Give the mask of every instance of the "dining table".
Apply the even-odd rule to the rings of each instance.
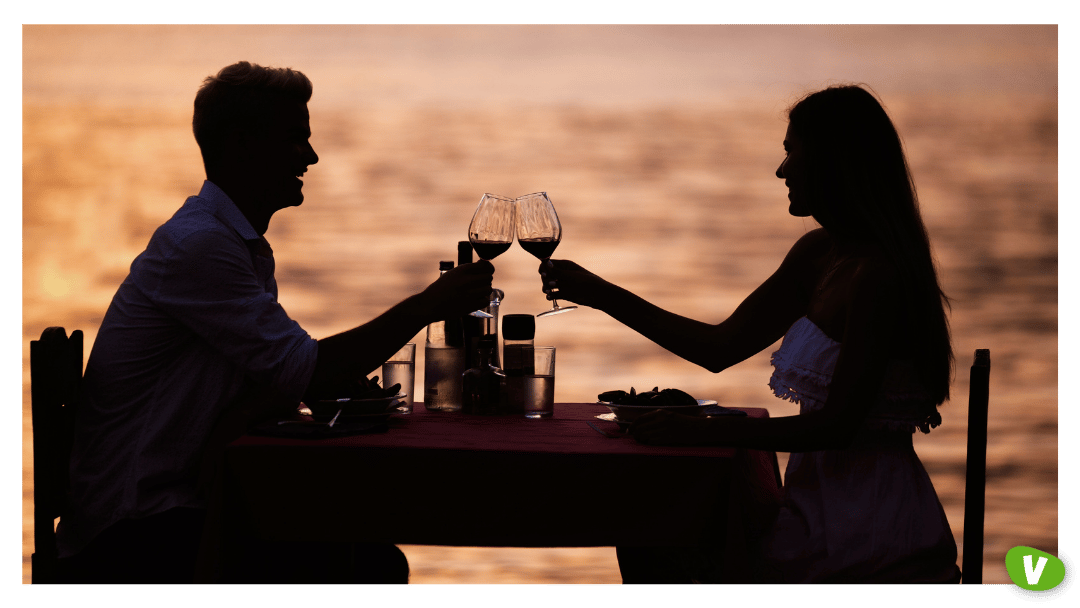
[[[411,413],[390,415],[384,422],[354,425],[270,424],[252,429],[226,446],[216,489],[212,495],[200,569],[201,581],[212,581],[221,566],[221,547],[240,534],[269,541],[369,542],[414,545],[513,547],[695,546],[723,540],[734,573],[747,541],[741,515],[755,508],[752,501],[778,493],[780,478],[775,453],[726,447],[659,446],[640,443],[610,418],[608,408],[598,403],[556,403],[551,417],[533,419],[518,415],[474,415],[430,410],[416,401]],[[749,417],[768,417],[767,409],[739,408]]]

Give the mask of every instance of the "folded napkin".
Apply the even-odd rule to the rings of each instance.
[[[271,421],[257,425],[247,432],[251,435],[311,439],[321,439],[347,436],[368,433],[376,433],[385,432],[388,427],[386,420],[375,422],[340,422],[336,422],[332,428],[327,423],[304,420],[289,420],[284,424],[279,424],[279,421]]]

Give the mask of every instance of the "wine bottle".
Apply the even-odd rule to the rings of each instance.
[[[484,334],[486,319],[467,314],[460,317],[463,333],[463,340],[466,351],[466,369],[475,368],[478,362],[477,355],[480,339]],[[457,264],[460,265],[472,263],[473,248],[469,241],[458,241],[457,246]]]
[[[489,338],[484,338],[479,341],[477,352],[477,365],[465,371],[462,380],[463,397],[462,402],[462,411],[467,414],[482,415],[491,415],[499,413],[499,406],[500,377],[491,363],[491,357],[494,347],[494,342]]]

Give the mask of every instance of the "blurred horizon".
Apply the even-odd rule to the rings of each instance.
[[[76,99],[93,104],[189,104],[201,80],[232,62],[243,60],[304,71],[316,85],[312,103],[346,106],[394,103],[448,105],[516,102],[595,105],[691,103],[752,100],[776,102],[834,82],[866,82],[884,98],[896,94],[968,95],[979,94],[1057,95],[1057,25],[478,25],[152,25],[146,26],[28,25],[23,27],[24,102],[46,103]],[[197,33],[197,47],[188,41]]]
[[[574,260],[673,312],[716,323],[773,270],[793,241],[815,223],[787,216],[784,185],[772,175],[781,159],[786,107],[806,92],[838,82],[865,82],[882,98],[903,138],[947,291],[954,299],[955,398],[941,410],[947,424],[915,441],[959,539],[968,369],[973,348],[992,348],[990,479],[988,494],[986,581],[1008,582],[997,554],[1022,543],[1056,554],[1058,533],[1058,27],[1054,25],[840,26],[590,25],[148,26],[23,25],[22,51],[23,408],[29,412],[28,344],[47,324],[84,329],[88,353],[110,297],[151,234],[203,182],[201,160],[190,130],[191,101],[203,78],[238,60],[301,70],[313,80],[312,142],[321,159],[306,175],[304,206],[276,214],[267,236],[276,251],[281,303],[316,338],[360,324],[431,281],[439,259],[452,259],[481,193],[549,192],[560,214],[566,237],[554,257]],[[767,407],[774,416],[797,412],[766,390],[771,349],[719,375],[709,374],[645,340],[597,311],[584,309],[538,322],[537,339],[560,347],[556,401],[591,401],[600,390],[662,384],[730,404]],[[613,552],[409,547],[418,582],[614,582]],[[539,291],[535,260],[516,246],[496,260],[496,285],[506,292],[502,313],[539,312],[548,305]],[[28,582],[30,433],[23,416],[23,580]]]

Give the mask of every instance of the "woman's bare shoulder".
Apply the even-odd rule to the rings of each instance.
[[[803,271],[807,265],[815,266],[820,264],[833,246],[833,241],[829,234],[822,228],[817,228],[803,235],[792,245],[785,257],[783,264],[789,267],[801,267]]]
[[[805,254],[824,254],[833,244],[833,239],[824,228],[817,228],[808,232],[799,238],[791,248],[792,252],[799,252]]]
[[[789,282],[800,285],[810,292],[821,271],[825,260],[833,246],[833,239],[823,228],[819,228],[802,235],[790,248],[783,261],[778,273],[786,278]]]

